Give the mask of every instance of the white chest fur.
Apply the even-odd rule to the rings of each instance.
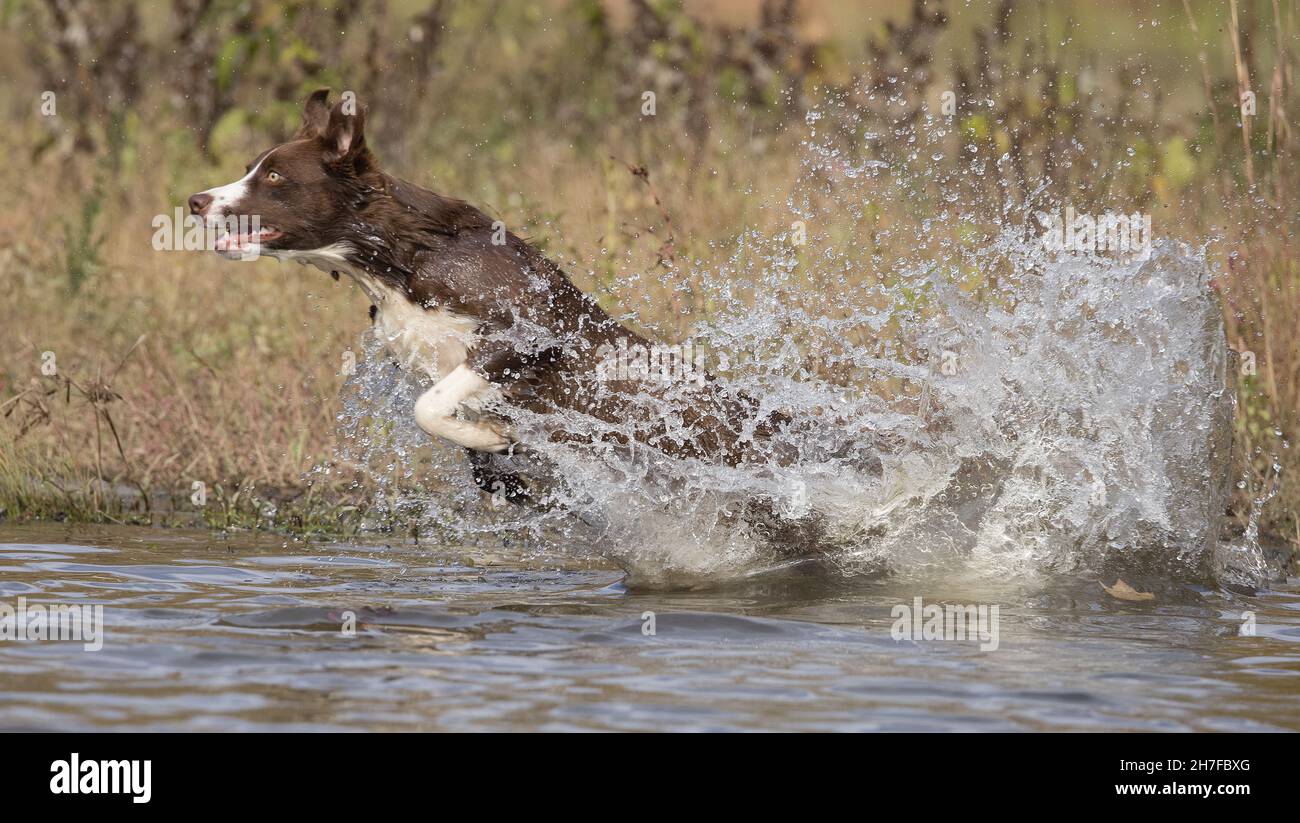
[[[440,379],[465,361],[478,324],[474,320],[439,307],[425,308],[413,303],[395,290],[379,283],[365,288],[378,308],[375,331],[402,368],[421,370],[434,379]]]
[[[376,307],[375,332],[402,368],[422,371],[435,380],[439,380],[465,361],[478,324],[475,320],[440,307],[425,307],[412,302],[401,292],[350,266],[346,259],[347,247],[332,246],[307,252],[279,252],[277,257],[315,266],[327,272],[336,271],[347,274],[359,284]]]

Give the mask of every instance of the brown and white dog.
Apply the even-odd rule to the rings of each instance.
[[[487,455],[518,450],[507,418],[476,413],[487,403],[499,408],[515,406],[542,413],[566,408],[633,431],[633,438],[668,455],[737,464],[770,458],[771,436],[789,421],[778,413],[760,414],[758,401],[727,389],[711,377],[672,390],[672,409],[645,402],[646,393],[660,389],[652,382],[610,380],[598,373],[599,354],[618,347],[648,347],[649,341],[615,321],[538,251],[469,204],[440,195],[382,172],[364,139],[364,108],[329,103],[329,90],[319,90],[307,98],[301,126],[292,139],[257,156],[240,180],[190,196],[189,210],[211,224],[232,225],[232,218],[256,217],[261,228],[248,234],[226,234],[217,247],[229,256],[267,255],[351,276],[369,296],[377,332],[402,366],[424,373],[435,382],[414,404],[414,420],[424,432],[469,450],[476,483],[488,490],[496,480],[485,471]],[[526,494],[514,483],[511,496]]]

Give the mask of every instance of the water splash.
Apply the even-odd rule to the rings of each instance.
[[[468,536],[506,531],[615,559],[636,583],[681,584],[748,576],[790,564],[815,562],[845,573],[914,573],[960,563],[981,574],[1005,576],[1071,572],[1206,581],[1219,577],[1254,586],[1264,571],[1256,541],[1216,549],[1227,498],[1234,397],[1228,386],[1228,353],[1205,251],[1162,239],[1145,260],[1051,253],[1019,223],[1004,220],[990,241],[923,251],[881,267],[881,237],[844,236],[843,226],[870,220],[870,202],[911,191],[916,173],[878,159],[853,164],[813,136],[789,213],[812,228],[807,249],[751,231],[740,238],[723,268],[704,277],[713,314],[691,334],[711,371],[772,409],[799,421],[782,444],[793,459],[733,467],[670,459],[650,449],[551,442],[554,431],[630,435],[636,421],[608,424],[568,411],[542,416],[505,408],[534,457],[496,459],[524,476],[549,505],[540,511],[500,503],[474,489],[461,450],[434,448],[409,420],[420,386],[388,366],[373,338],[366,343],[371,357],[350,382],[343,417],[347,456],[373,465],[380,454],[384,505]],[[673,418],[672,388],[643,398],[662,417]],[[945,209],[921,228],[971,217]],[[413,484],[439,488],[436,494],[410,491]]]

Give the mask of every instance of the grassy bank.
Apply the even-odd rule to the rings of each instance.
[[[347,363],[369,321],[357,288],[312,270],[268,261],[231,265],[204,254],[154,251],[152,221],[198,190],[239,177],[245,163],[293,127],[302,95],[321,85],[353,90],[370,109],[370,142],[393,173],[480,204],[547,249],[608,308],[661,340],[681,340],[711,310],[705,279],[745,274],[724,266],[745,230],[774,236],[790,229],[789,198],[818,199],[816,189],[795,190],[809,110],[830,112],[817,128],[840,143],[846,165],[875,158],[914,168],[917,196],[906,202],[881,200],[816,231],[812,248],[866,235],[861,275],[991,233],[1006,203],[1060,202],[1151,213],[1158,233],[1210,245],[1231,344],[1256,364],[1239,375],[1237,522],[1263,497],[1262,527],[1274,540],[1300,541],[1295,439],[1300,378],[1300,278],[1296,250],[1296,2],[1135,4],[978,4],[898,10],[893,3],[764,3],[698,3],[556,1],[528,3],[362,3],[131,4],[69,20],[34,2],[10,5],[0,31],[5,157],[0,177],[9,196],[0,213],[0,404],[0,506],[7,516],[136,519],[329,531],[358,528],[372,504],[374,467],[340,460],[338,412]],[[920,229],[921,221],[954,195],[988,215]],[[951,90],[956,108],[942,137],[926,118],[939,110]],[[816,308],[825,285],[811,281],[799,299]],[[938,147],[919,157],[909,140],[919,135]],[[1254,114],[1242,117],[1241,91],[1254,93]],[[43,92],[55,91],[56,114],[42,112]],[[88,42],[68,36],[79,24],[91,30]],[[654,91],[654,114],[645,114],[645,91]]]

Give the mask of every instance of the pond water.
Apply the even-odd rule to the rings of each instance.
[[[0,524],[0,605],[103,604],[102,648],[90,652],[82,641],[0,640],[0,729],[223,730],[1300,730],[1300,580],[1278,583],[1251,596],[1190,586],[1153,587],[1151,600],[1124,600],[1107,593],[1097,580],[1055,575],[1001,581],[952,569],[919,576],[853,577],[797,568],[676,592],[627,587],[623,572],[598,560],[523,551],[509,545],[443,546],[410,542],[307,543],[277,536],[173,530]],[[894,610],[922,595],[926,603],[997,605],[996,650],[978,640],[896,639]]]

